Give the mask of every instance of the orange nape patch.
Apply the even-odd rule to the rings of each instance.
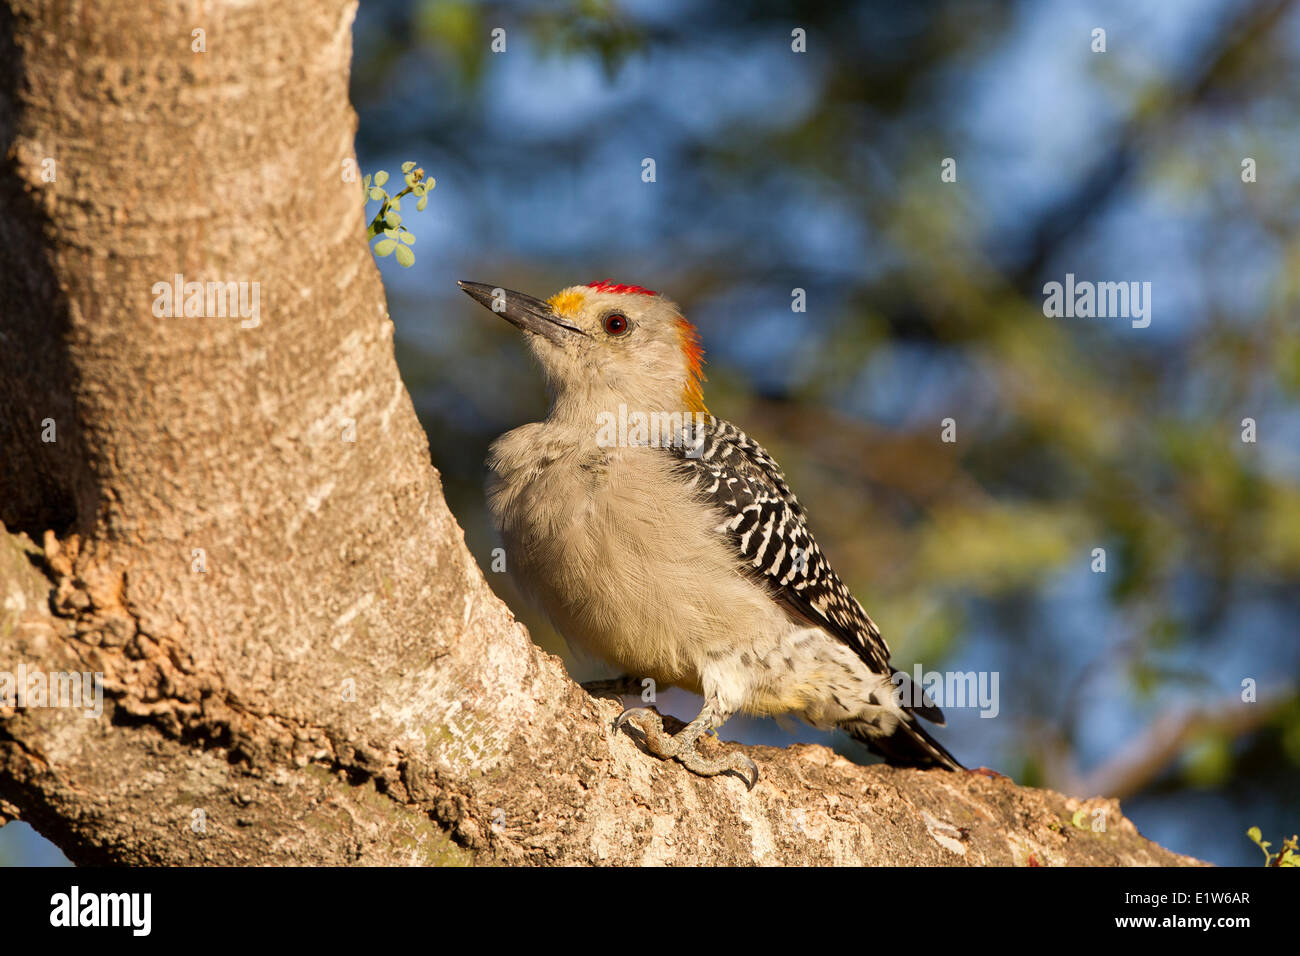
[[[687,368],[687,379],[683,392],[683,399],[689,411],[707,414],[708,410],[703,400],[702,383],[706,378],[703,373],[704,353],[699,333],[695,326],[683,317],[678,317],[676,321],[680,341]]]
[[[556,293],[548,299],[547,303],[556,314],[568,318],[576,318],[586,301],[586,295],[577,288],[569,288]]]

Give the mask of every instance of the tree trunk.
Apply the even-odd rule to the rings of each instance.
[[[368,246],[351,142],[357,122],[346,97],[354,0],[124,4],[114,0],[0,0],[0,136],[7,154],[0,178],[0,634],[4,669],[102,673],[106,700],[98,720],[70,707],[0,706],[0,818],[25,818],[79,863],[1019,863],[1178,863],[1191,862],[1143,840],[1112,802],[1080,803],[982,776],[855,766],[821,747],[750,748],[764,776],[752,794],[737,779],[702,779],[644,754],[609,727],[619,705],[587,696],[528,636],[486,584],[445,504],[426,441],[394,363],[391,323]],[[245,312],[232,317],[204,298],[198,315],[166,315],[174,282],[246,283]]]

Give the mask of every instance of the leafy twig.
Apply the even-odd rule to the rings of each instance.
[[[388,171],[379,170],[372,176],[364,176],[363,186],[367,200],[380,202],[380,208],[370,223],[367,232],[367,241],[383,236],[374,246],[374,252],[379,258],[395,253],[398,263],[405,268],[414,264],[414,255],[409,246],[415,242],[415,236],[403,225],[400,207],[402,197],[412,194],[417,197],[416,209],[423,212],[428,200],[427,193],[435,187],[435,180],[431,177],[424,179],[424,170],[409,160],[401,165],[407,187],[391,197],[383,187],[389,180]]]
[[[1284,867],[1291,867],[1300,866],[1300,854],[1298,845],[1300,838],[1295,834],[1283,841],[1281,853],[1270,853],[1269,848],[1272,842],[1262,841],[1262,833],[1259,827],[1251,827],[1247,832],[1248,836],[1260,847],[1266,858],[1265,866]]]

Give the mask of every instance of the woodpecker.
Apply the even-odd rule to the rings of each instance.
[[[690,690],[705,699],[699,715],[675,735],[665,733],[658,713],[644,708],[627,709],[614,724],[640,729],[646,749],[661,759],[674,758],[700,776],[736,772],[752,790],[759,776],[756,764],[739,751],[708,759],[696,749],[697,740],[736,713],[797,716],[819,729],[841,727],[891,764],[959,770],[963,766],[923,728],[918,717],[943,725],[942,711],[902,674],[894,674],[881,632],[829,564],[809,530],[807,515],[772,456],[736,426],[709,414],[702,397],[703,353],[699,335],[674,302],[652,290],[605,281],[566,288],[545,300],[490,285],[461,281],[463,291],[522,330],[546,377],[552,404],[545,419],[509,431],[494,442],[489,453],[488,506],[505,544],[508,568],[523,591],[539,604],[567,640],[619,669],[626,676],[614,684],[630,691],[641,678]],[[663,441],[664,422],[672,423],[671,439]],[[660,435],[640,426],[660,422]]]

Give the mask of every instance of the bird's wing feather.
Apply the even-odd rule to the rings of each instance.
[[[774,459],[734,424],[706,415],[685,441],[670,450],[694,492],[721,512],[723,519],[716,529],[733,545],[746,573],[766,584],[779,602],[794,613],[847,643],[875,673],[890,674],[889,649],[879,630],[830,565],[809,530],[805,510],[790,489]]]

